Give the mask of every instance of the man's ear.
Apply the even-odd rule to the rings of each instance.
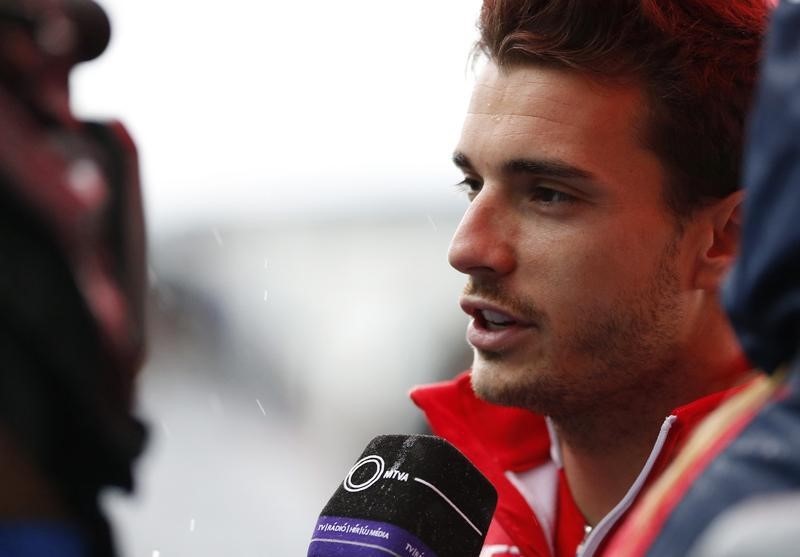
[[[701,227],[699,248],[697,252],[696,270],[694,284],[694,288],[710,291],[717,291],[724,277],[732,265],[738,253],[740,240],[742,201],[744,196],[744,190],[739,190],[701,210],[698,216],[698,223]]]

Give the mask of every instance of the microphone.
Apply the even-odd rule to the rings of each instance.
[[[428,435],[384,435],[373,438],[322,511],[313,533],[306,557],[478,557],[497,502],[496,489],[459,450],[441,438]]]

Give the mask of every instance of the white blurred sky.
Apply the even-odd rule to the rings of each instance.
[[[84,117],[118,117],[126,123],[139,144],[149,227],[152,235],[209,223],[215,225],[282,215],[354,210],[387,210],[408,204],[430,211],[452,201],[452,184],[459,178],[448,159],[458,136],[472,81],[467,57],[478,32],[474,28],[481,0],[309,0],[305,1],[99,0],[112,18],[113,42],[102,57],[75,70],[72,81],[74,110]]]

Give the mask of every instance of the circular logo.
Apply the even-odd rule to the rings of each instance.
[[[384,471],[385,463],[382,457],[375,455],[371,455],[363,458],[355,463],[348,473],[343,483],[344,489],[350,492],[358,492],[367,489],[380,479]],[[375,465],[375,471],[373,475],[358,483],[353,482],[353,477],[363,466]]]

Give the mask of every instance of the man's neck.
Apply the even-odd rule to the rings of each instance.
[[[587,446],[582,443],[571,443],[569,434],[556,424],[556,429],[559,433],[559,442],[563,466],[571,494],[588,525],[594,526],[613,509],[628,491],[641,471],[652,449],[658,433],[658,428],[655,429],[655,436],[648,435],[635,442],[629,435],[623,444],[619,442],[620,437],[613,439],[602,449],[595,445]]]
[[[743,382],[753,375],[742,368],[727,379],[713,382],[685,397],[667,396],[658,401],[650,400],[645,396],[637,397],[625,405],[620,404],[600,410],[596,408],[582,417],[573,413],[568,417],[550,417],[557,433],[564,470],[573,499],[589,525],[594,526],[621,501],[640,473],[653,449],[665,419],[678,407],[703,397],[732,387]]]

